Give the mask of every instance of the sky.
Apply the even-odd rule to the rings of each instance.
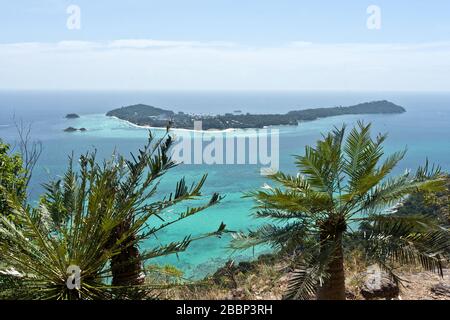
[[[293,0],[107,0],[0,0],[0,89],[9,90],[244,90],[275,90],[450,91],[450,0],[370,0],[317,0],[313,1]],[[79,9],[79,15],[67,9],[74,6]],[[369,9],[374,7],[379,9],[379,16]]]

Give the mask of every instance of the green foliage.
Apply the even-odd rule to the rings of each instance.
[[[393,275],[392,266],[394,262],[418,264],[431,271],[442,272],[442,262],[449,259],[446,253],[450,243],[448,230],[437,226],[435,222],[422,215],[408,215],[402,218],[395,215],[388,215],[386,210],[418,192],[436,192],[444,188],[444,177],[438,168],[422,167],[414,174],[408,171],[398,177],[391,177],[391,172],[405,156],[405,150],[386,156],[382,147],[387,135],[382,135],[372,138],[370,133],[371,125],[360,123],[347,134],[345,127],[332,131],[317,142],[316,147],[306,146],[304,155],[295,157],[299,173],[293,176],[279,172],[270,176],[276,185],[268,190],[258,190],[245,195],[256,199],[255,217],[269,219],[273,222],[247,234],[241,233],[235,235],[231,247],[240,250],[268,242],[282,252],[297,253],[297,269],[293,275],[286,298],[307,298],[337,273],[334,269],[343,249],[357,246],[365,249],[367,261],[377,262]],[[365,230],[352,230],[359,225]]]
[[[359,245],[363,248],[369,263],[376,263],[389,273],[396,281],[402,280],[396,276],[392,268],[393,262],[400,262],[401,264],[422,266],[426,270],[435,272],[443,276],[442,272],[444,257],[448,259],[449,241],[449,234],[447,230],[435,223],[429,217],[422,215],[405,215],[392,214],[384,216],[378,216],[374,215],[360,220],[364,222],[360,232],[353,234],[354,240],[359,241]]]
[[[162,265],[164,266],[156,265],[150,265],[146,267],[146,273],[148,278],[150,279],[151,283],[172,284],[176,284],[181,285],[185,282],[183,278],[184,273],[172,265]]]
[[[446,176],[446,186],[444,190],[438,192],[428,193],[417,193],[412,195],[407,199],[403,203],[398,209],[398,215],[419,214],[423,214],[435,219],[439,223],[444,225],[450,228],[450,177]]]
[[[222,198],[214,193],[206,203],[198,207],[183,209],[173,221],[165,217],[169,208],[179,209],[183,202],[202,198],[201,190],[207,175],[189,187],[183,178],[178,182],[174,192],[165,196],[158,194],[158,185],[161,177],[176,165],[168,154],[173,139],[167,135],[159,140],[151,136],[147,145],[129,160],[117,154],[111,160],[98,164],[95,153],[90,153],[80,158],[78,171],[71,160],[63,179],[46,185],[47,193],[43,196],[39,207],[32,209],[22,204],[15,193],[8,192],[2,186],[2,190],[7,196],[8,205],[12,209],[18,221],[12,222],[5,217],[0,217],[0,238],[6,239],[0,243],[0,259],[4,262],[3,270],[14,270],[13,280],[20,285],[0,289],[7,298],[34,299],[120,299],[150,297],[161,285],[148,282],[142,285],[116,286],[111,283],[113,269],[112,262],[117,256],[138,245],[144,240],[157,235],[159,231],[177,222],[194,215],[216,204]],[[188,235],[178,242],[154,246],[122,261],[120,267],[126,270],[153,258],[183,252],[192,241],[206,237],[220,235],[225,229],[223,223],[217,231],[194,238]],[[78,266],[81,270],[81,287],[72,290],[66,284],[69,266]],[[3,283],[11,281],[11,276],[1,276]]]
[[[26,198],[26,184],[27,180],[26,176],[26,172],[23,166],[23,161],[19,154],[10,154],[10,145],[4,144],[0,139],[0,185],[5,192],[14,193],[15,197],[22,201]],[[0,215],[11,216],[12,210],[7,204],[7,200],[4,192],[0,192]]]

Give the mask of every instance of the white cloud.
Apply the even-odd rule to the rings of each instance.
[[[126,40],[118,40],[112,41],[107,44],[107,47],[112,48],[124,48],[139,49],[143,49],[167,47],[232,47],[236,44],[229,42],[209,42],[187,41],[167,41],[159,40],[137,39],[128,39]]]
[[[0,44],[0,89],[104,89],[143,90],[150,89],[211,90],[215,89],[232,90],[436,90],[450,91],[450,42],[405,44],[363,44],[359,43],[321,44],[297,41],[278,47],[247,47],[227,42],[167,41],[144,39],[129,39],[102,42],[68,41],[53,43],[26,43]]]

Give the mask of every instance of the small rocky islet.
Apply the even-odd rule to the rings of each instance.
[[[83,132],[87,131],[87,129],[83,127],[84,128],[76,128],[72,126],[70,126],[65,129],[64,128],[64,132],[66,132],[70,133],[80,131],[78,132]],[[74,113],[70,113],[66,115],[65,118],[70,120],[71,119],[77,119],[81,117],[78,114]]]
[[[81,117],[77,114],[75,113],[74,113],[70,113],[66,115],[65,118],[68,119],[77,119]]]
[[[85,128],[79,128],[69,127],[65,129],[64,128],[64,132],[78,132],[76,131],[84,132],[88,130]]]

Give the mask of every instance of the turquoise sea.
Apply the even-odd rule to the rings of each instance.
[[[450,93],[345,92],[143,92],[12,92],[0,91],[0,138],[14,145],[17,135],[12,119],[32,124],[32,138],[42,142],[44,150],[34,174],[30,189],[31,198],[35,200],[42,191],[41,184],[62,174],[66,168],[68,157],[72,152],[77,156],[87,151],[96,149],[100,158],[107,158],[116,150],[124,154],[135,151],[146,142],[147,130],[134,127],[122,121],[105,117],[106,111],[122,106],[138,103],[143,103],[176,111],[211,114],[238,111],[254,113],[279,113],[306,108],[344,106],[368,101],[386,99],[406,108],[407,113],[396,115],[373,115],[332,117],[303,123],[296,127],[279,127],[280,137],[280,169],[286,171],[295,172],[292,155],[302,154],[305,145],[314,143],[325,132],[344,123],[351,125],[360,120],[373,123],[374,133],[389,132],[389,137],[386,144],[386,151],[391,152],[407,147],[409,152],[396,173],[415,168],[425,162],[426,158],[448,170],[450,169]],[[158,237],[147,241],[144,247],[177,240],[189,234],[196,235],[215,230],[223,220],[231,230],[245,230],[253,228],[263,222],[254,220],[250,215],[252,200],[241,198],[243,192],[262,187],[266,181],[260,174],[258,165],[181,165],[163,179],[161,191],[172,191],[178,177],[185,176],[188,181],[198,179],[204,172],[209,174],[203,194],[218,192],[226,196],[222,203],[217,206],[161,232]],[[220,239],[212,238],[193,243],[186,253],[158,260],[157,263],[170,263],[185,271],[187,276],[197,278],[211,272],[231,258],[238,260],[253,258],[255,254],[269,249],[264,247],[256,251],[234,253],[227,249],[229,237],[225,236]],[[64,133],[63,129],[69,126],[88,128],[88,132]],[[81,118],[74,120],[67,120],[63,117],[68,113],[79,113]]]

